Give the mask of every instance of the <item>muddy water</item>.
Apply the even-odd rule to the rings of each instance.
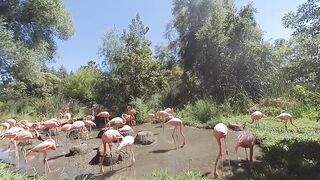
[[[197,171],[204,175],[211,177],[212,170],[214,161],[217,156],[217,144],[212,134],[212,130],[198,129],[197,128],[185,127],[185,134],[187,138],[187,144],[182,148],[176,149],[172,137],[173,127],[166,126],[164,131],[158,124],[144,124],[133,127],[135,132],[143,130],[152,131],[157,139],[155,143],[146,146],[138,145],[134,145],[134,150],[136,162],[133,167],[129,167],[129,162],[127,158],[113,166],[113,171],[110,166],[105,167],[106,173],[100,177],[98,163],[99,157],[95,148],[102,150],[101,139],[95,138],[99,131],[92,131],[90,134],[91,139],[87,140],[81,140],[80,142],[83,146],[87,146],[88,151],[83,154],[69,157],[62,156],[69,152],[69,148],[79,144],[79,140],[66,138],[65,133],[60,133],[58,137],[58,146],[57,150],[48,153],[49,163],[51,171],[47,176],[51,179],[61,179],[65,178],[76,179],[83,179],[93,177],[97,179],[114,178],[124,176],[138,178],[142,176],[149,175],[156,170],[167,169],[170,175],[180,174],[186,171],[191,170]],[[36,153],[27,158],[28,162],[25,163],[20,152],[20,159],[17,164],[13,157],[9,157],[9,152],[5,151],[0,151],[0,159],[8,163],[17,165],[12,168],[20,173],[30,176],[44,175],[43,155]],[[234,153],[237,132],[230,132],[226,139],[228,150],[229,148],[229,157],[232,161],[232,166],[239,171],[244,171],[248,165],[243,161],[245,158],[245,150],[239,149],[238,153]],[[224,176],[231,173],[227,165],[225,149],[223,156],[224,161],[220,163]],[[254,158],[260,155],[260,149],[255,145]],[[32,147],[41,142],[35,140],[33,144],[25,147],[28,148]],[[1,141],[1,148],[5,149],[7,141]],[[183,140],[179,133],[179,143],[181,146]]]

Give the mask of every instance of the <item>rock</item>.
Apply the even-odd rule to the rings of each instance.
[[[139,131],[135,138],[135,144],[148,145],[153,143],[154,141],[155,143],[155,137],[153,133],[149,131],[141,131],[140,133]]]
[[[78,145],[74,145],[76,146],[70,148],[69,151],[69,153],[64,156],[68,157],[78,155],[83,155],[87,153],[88,152],[88,148],[87,144],[83,143],[85,144]]]
[[[108,166],[118,163],[119,161],[123,161],[123,155],[122,157],[121,153],[117,153],[117,146],[114,144],[113,144],[109,147],[111,147],[112,156],[112,160],[110,154],[107,154],[103,163],[103,165]],[[93,149],[97,151],[95,156],[90,160],[89,164],[92,165],[96,165],[100,164],[100,162],[102,157],[102,153],[103,149],[101,152],[100,148]]]
[[[227,127],[232,130],[235,131],[241,131],[244,129],[241,127],[242,126],[234,123],[228,123]]]

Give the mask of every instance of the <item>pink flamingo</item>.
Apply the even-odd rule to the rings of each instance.
[[[84,122],[86,127],[89,127],[89,131],[93,130],[92,129],[92,126],[96,126],[96,125],[93,121],[89,120],[83,120],[83,122]]]
[[[126,123],[127,121],[129,126],[133,126],[137,124],[136,123],[134,116],[129,114],[122,114],[122,118],[126,120]]]
[[[41,124],[44,126],[44,127],[49,129],[49,135],[51,138],[52,132],[51,132],[53,128],[56,134],[57,130],[57,128],[61,125],[60,121],[54,118],[51,119],[46,121]]]
[[[10,124],[10,127],[12,127],[16,125],[17,121],[14,119],[9,119],[5,121]]]
[[[145,120],[149,121],[150,120],[151,121],[159,119],[159,118],[156,114],[152,113],[149,113],[145,118]]]
[[[173,114],[174,112],[173,108],[166,108],[164,111],[168,113]]]
[[[259,111],[256,111],[252,113],[251,116],[251,120],[253,121],[249,122],[247,122],[251,124],[255,123],[256,128],[257,128],[259,127],[260,129],[260,125],[259,120],[263,118],[268,117],[266,115]]]
[[[70,130],[71,132],[72,124],[64,124],[61,128],[60,130],[64,132],[66,132],[67,136],[68,137]]]
[[[297,130],[299,133],[299,128],[295,125],[293,124],[292,119],[292,115],[288,113],[281,113],[281,114],[275,117],[274,119],[281,119],[279,120],[284,121],[286,130],[287,130],[287,122],[289,119],[289,121]]]
[[[129,132],[133,132],[133,129],[128,125],[124,125],[123,127],[118,129],[118,130],[120,133],[121,134],[128,133]]]
[[[85,123],[82,121],[76,121],[72,124],[72,128],[71,126],[70,131],[75,130],[79,131],[78,132],[78,137],[79,143],[80,145],[80,135],[81,137],[80,132],[81,134],[86,133],[86,141],[88,138],[88,132],[86,126],[85,128]]]
[[[219,175],[219,173],[217,171],[217,167],[219,160],[222,156],[222,147],[221,140],[223,137],[225,144],[226,148],[226,152],[229,163],[229,168],[230,166],[230,161],[228,157],[228,152],[227,145],[225,139],[228,133],[228,129],[227,126],[222,123],[218,123],[218,124],[214,126],[213,133],[214,136],[217,141],[219,147],[218,154],[218,155],[215,162],[214,167],[213,173],[214,177],[218,177]]]
[[[134,153],[132,147],[134,143],[134,137],[132,136],[125,136],[118,147],[117,152],[119,153],[121,149],[125,148],[129,149],[129,150],[130,165],[128,166],[132,166],[135,162],[135,160]]]
[[[247,148],[250,148],[250,167],[252,170],[253,166],[253,149],[255,142],[255,138],[253,134],[251,132],[247,131],[243,131],[241,132],[240,132],[237,138],[237,143],[235,149],[236,153],[239,147],[241,147],[245,148],[246,158],[247,161],[248,159],[247,152]]]
[[[71,117],[71,113],[65,113],[63,116],[63,118],[67,120],[71,120],[72,116]]]
[[[107,153],[107,149],[109,150],[111,158],[111,160],[112,162],[112,155],[111,148],[109,144],[113,142],[123,138],[123,137],[117,130],[109,129],[102,135],[103,153],[100,163],[100,173],[104,173],[103,163],[106,155]],[[113,167],[112,163],[111,161],[112,169],[113,169]],[[107,147],[108,145],[108,149]]]
[[[122,126],[126,124],[126,119],[124,118],[124,114],[122,114],[122,118],[120,117],[116,117],[112,119],[108,122],[106,126],[108,126],[110,128],[112,126],[118,126],[116,127]]]
[[[174,137],[174,135],[176,131],[177,127],[179,127],[181,136],[183,137],[183,143],[181,147],[182,149],[186,143],[186,138],[183,132],[183,127],[182,120],[178,118],[173,118],[168,121],[169,122],[164,123],[164,125],[169,125],[174,126],[174,129],[172,135],[173,140],[177,149],[178,149],[179,144],[178,139],[178,134],[176,133],[177,143]]]
[[[1,127],[3,128],[3,132],[4,132],[10,128],[11,126],[9,123],[5,122],[3,123],[1,123],[0,126]]]
[[[22,130],[15,134],[15,137],[13,139],[14,141],[18,141],[23,142],[29,141],[37,138],[38,140],[43,141],[44,141],[40,136],[39,132],[37,130],[33,130],[35,131],[35,134],[33,134],[29,131],[27,130]],[[26,162],[26,156],[24,147],[22,147],[22,152],[25,160]]]
[[[107,111],[103,112],[99,112],[101,113],[97,114],[97,117],[101,117],[104,118],[105,122],[105,126],[107,126],[107,121],[109,121],[110,116],[109,112],[105,112]]]
[[[54,140],[50,138],[34,147],[30,150],[27,152],[26,156],[28,156],[33,152],[40,152],[44,154],[43,162],[45,166],[45,174],[47,174],[47,171],[46,169],[47,167],[50,174],[50,170],[49,165],[47,159],[47,152],[51,150],[56,150],[56,144]]]
[[[132,116],[133,119],[136,119],[135,115],[137,114],[137,110],[133,108],[128,108],[128,110],[127,114],[131,116]]]
[[[14,139],[17,135],[20,132],[25,130],[21,127],[12,127],[0,135],[0,138],[5,138],[10,139],[10,143],[8,144],[8,148],[10,151],[10,144],[13,143],[14,145],[15,158],[18,159],[17,144],[15,140]]]
[[[165,111],[159,111],[157,115],[158,119],[165,119],[169,118],[169,119],[173,118],[173,115],[172,114]]]

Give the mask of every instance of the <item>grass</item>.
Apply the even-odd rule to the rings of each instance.
[[[297,132],[295,128],[290,124],[287,124],[288,128],[286,131],[283,122],[275,121],[272,117],[268,117],[261,120],[260,123],[261,128],[255,128],[255,124],[247,124],[247,129],[251,130],[255,135],[260,147],[261,147],[262,155],[255,163],[255,168],[252,173],[246,172],[238,172],[234,168],[234,176],[223,177],[223,179],[306,179],[320,179],[320,135],[319,137],[320,129],[319,121],[311,120],[306,115],[305,118],[294,119],[293,123],[299,127],[300,132]],[[213,128],[216,123],[221,122],[227,124],[228,122],[237,123],[241,125],[246,121],[250,121],[250,115],[235,115],[227,117],[219,115],[209,118],[206,122],[205,116],[199,116],[196,114],[189,115],[188,112],[177,112],[178,116],[182,115],[184,116],[183,121],[185,125],[193,126],[203,128]],[[199,179],[206,179],[195,172],[187,172],[183,174],[175,176],[170,176],[166,170],[162,170],[154,173],[150,176],[144,177],[143,179],[161,180],[170,179],[184,179],[188,180]],[[0,177],[6,177],[3,179],[26,179],[24,176],[15,174],[7,169],[3,163],[0,166]],[[213,114],[217,110],[214,108],[210,108],[206,109],[201,106],[199,112],[204,112],[208,114]],[[131,179],[127,177],[122,177],[119,179]],[[197,120],[198,116],[202,118],[201,120]]]
[[[13,172],[9,170],[8,165],[2,162],[0,162],[0,179],[3,180],[25,180],[29,179],[27,177]]]
[[[169,175],[167,170],[160,170],[152,173],[152,175],[141,178],[141,180],[209,180],[209,179],[205,177],[200,177],[202,176],[198,173],[191,171],[186,172],[180,175],[172,176]],[[123,177],[121,177],[117,179],[120,180],[133,180],[133,178]]]

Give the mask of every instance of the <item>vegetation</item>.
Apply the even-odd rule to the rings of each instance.
[[[167,45],[157,46],[153,55],[147,35],[149,27],[145,26],[138,13],[132,20],[127,29],[120,31],[115,29],[107,31],[102,38],[103,42],[98,53],[105,59],[101,65],[92,60],[85,66],[81,67],[74,73],[68,72],[63,66],[57,70],[48,68],[45,64],[55,58],[56,46],[55,39],[66,40],[72,36],[74,31],[71,18],[64,5],[62,0],[51,1],[47,0],[2,0],[0,4],[0,109],[1,117],[26,117],[35,118],[42,112],[52,117],[56,112],[66,110],[83,115],[90,113],[89,108],[96,103],[105,108],[117,105],[120,114],[130,105],[139,111],[138,122],[144,122],[144,118],[147,114],[156,112],[167,107],[174,107],[177,115],[183,119],[185,124],[199,127],[212,128],[218,122],[227,122],[234,119],[240,123],[248,120],[249,114],[258,109],[269,116],[262,124],[262,129],[252,128],[262,148],[263,156],[254,173],[235,174],[231,179],[241,177],[250,179],[319,179],[319,139],[320,93],[319,89],[320,79],[320,31],[320,7],[319,0],[308,0],[297,8],[297,12],[290,12],[282,18],[285,27],[293,29],[294,33],[288,40],[278,39],[273,42],[268,42],[263,39],[263,31],[255,20],[256,9],[250,4],[236,10],[233,1],[219,0],[173,0],[172,14],[173,18],[166,28],[165,37],[168,41]],[[281,123],[276,123],[271,118],[282,112],[293,113],[294,122],[302,129],[301,133],[284,130]],[[173,179],[197,179],[202,178],[193,172],[178,176]],[[171,179],[168,173],[163,171],[148,178],[161,179]]]

